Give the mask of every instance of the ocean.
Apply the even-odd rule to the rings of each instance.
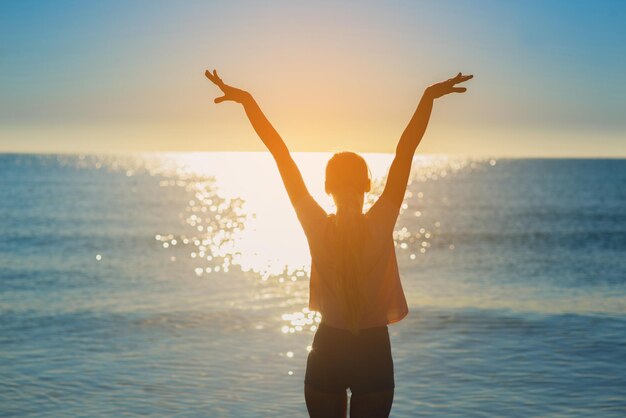
[[[4,417],[203,417],[306,417],[302,385],[307,356],[320,315],[307,309],[309,258],[306,242],[272,160],[267,153],[142,154],[117,156],[0,154],[0,415]],[[394,235],[401,276],[410,309],[407,319],[389,326],[395,367],[396,388],[391,417],[626,417],[626,159],[482,159],[451,156],[415,156],[411,181]],[[330,153],[295,154],[311,192],[328,211],[332,201],[323,193],[323,170]],[[380,193],[392,155],[365,154],[375,181],[366,206]]]

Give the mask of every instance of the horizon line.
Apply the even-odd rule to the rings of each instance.
[[[54,156],[62,155],[89,156],[133,156],[151,154],[213,154],[217,153],[232,154],[272,154],[268,151],[229,151],[225,150],[205,151],[142,151],[96,152],[68,151],[51,152],[45,151],[32,151],[22,150],[20,151],[0,150],[0,155],[31,155]],[[427,157],[454,157],[476,159],[563,159],[582,160],[586,159],[607,160],[619,160],[626,159],[626,155],[622,156],[592,155],[580,155],[576,156],[568,155],[533,155],[479,154],[445,153],[415,153],[414,158],[422,156]],[[333,154],[340,151],[290,151],[291,154]],[[366,155],[386,155],[393,156],[395,152],[361,152],[353,151],[359,154]]]

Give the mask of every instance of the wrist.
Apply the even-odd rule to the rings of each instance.
[[[239,101],[242,104],[250,103],[254,101],[253,97],[252,96],[249,92],[245,91],[243,91],[241,95],[241,97]]]
[[[439,96],[437,93],[435,86],[428,86],[424,91],[424,95],[427,99],[434,100]]]
[[[434,100],[436,97],[436,95],[434,91],[433,90],[433,86],[429,86],[424,90],[423,97],[425,99],[434,101]]]

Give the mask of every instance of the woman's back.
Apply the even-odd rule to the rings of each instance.
[[[358,235],[348,242],[358,243],[362,252],[360,259],[360,266],[355,270],[360,272],[359,277],[352,278],[350,292],[361,296],[363,304],[360,310],[358,328],[362,329],[386,325],[400,320],[409,312],[401,284],[396,259],[393,240],[393,230],[398,214],[398,208],[384,198],[380,198],[360,220]],[[339,285],[341,282],[337,272],[337,264],[347,249],[337,247],[345,242],[339,235],[336,225],[336,215],[327,216],[316,207],[312,207],[308,200],[299,200],[295,205],[297,214],[307,237],[312,258],[309,309],[321,312],[323,322],[336,328],[351,329],[345,312],[346,296]]]

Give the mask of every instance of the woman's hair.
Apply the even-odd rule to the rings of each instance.
[[[334,217],[335,231],[335,267],[336,279],[335,284],[341,311],[353,334],[358,334],[361,317],[365,307],[368,302],[365,290],[359,281],[363,279],[364,250],[364,242],[367,238],[362,209],[364,193],[369,192],[371,182],[368,167],[364,159],[356,153],[350,152],[341,152],[333,155],[326,167],[326,180],[325,184],[326,192],[332,195],[338,207],[337,213]]]
[[[353,152],[346,151],[335,153],[328,162],[326,168],[326,174],[325,187],[328,194],[356,193],[360,195],[370,190],[370,181],[369,169],[365,160],[359,155]]]

